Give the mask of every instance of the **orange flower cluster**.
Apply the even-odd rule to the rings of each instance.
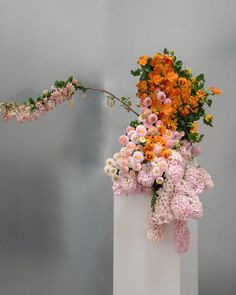
[[[172,153],[170,149],[169,148],[166,137],[164,137],[167,133],[166,127],[164,126],[160,126],[158,129],[158,135],[147,135],[145,136],[146,142],[145,147],[143,147],[143,151],[145,155],[145,159],[148,161],[153,161],[155,157],[155,144],[158,144],[159,148],[160,146],[159,156],[166,158],[168,158],[171,154]]]
[[[137,85],[138,90],[137,95],[142,102],[146,97],[150,97],[152,101],[150,108],[159,118],[165,126],[172,130],[176,130],[178,125],[177,112],[180,116],[185,117],[192,113],[198,113],[200,104],[207,98],[207,92],[199,86],[200,81],[191,75],[191,71],[187,68],[181,71],[183,72],[178,71],[178,64],[175,63],[176,59],[175,56],[163,53],[157,53],[152,57],[145,55],[139,58],[138,63],[146,72],[147,74],[141,78]],[[157,88],[161,91],[165,93],[167,97],[171,99],[170,103],[165,103],[157,98],[156,90]],[[211,87],[212,94],[220,94],[220,90],[214,87]]]

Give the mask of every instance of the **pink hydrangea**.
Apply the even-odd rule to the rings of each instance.
[[[187,222],[185,221],[180,220],[180,221],[175,220],[173,223],[173,239],[175,243],[175,248],[178,253],[185,253],[188,249],[190,237],[190,233]]]
[[[171,179],[172,182],[176,184],[178,182],[183,178],[184,174],[184,169],[183,165],[169,165],[168,169],[166,173],[166,176],[170,179]]]
[[[113,190],[115,194],[122,195],[127,195],[136,191],[137,187],[137,182],[135,173],[128,173],[128,174],[120,176],[119,179],[119,181],[113,182]]]
[[[165,230],[164,225],[160,225],[156,224],[154,218],[153,220],[152,216],[149,216],[147,222],[147,235],[148,239],[154,242],[158,242],[164,239],[165,235]]]
[[[202,150],[203,149],[199,146],[193,146],[191,150],[191,151],[194,156],[197,156],[201,154]]]

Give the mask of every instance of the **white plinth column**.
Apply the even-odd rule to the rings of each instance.
[[[174,248],[172,237],[172,231],[171,226],[168,226],[167,238],[159,243],[152,242],[147,239],[146,230],[146,221],[147,215],[150,209],[150,197],[143,194],[137,194],[128,196],[114,196],[114,240],[113,295],[198,295],[198,275],[197,252],[197,221],[190,222],[191,238],[191,242],[189,250],[186,254],[177,254]]]

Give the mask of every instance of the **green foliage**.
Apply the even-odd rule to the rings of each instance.
[[[66,82],[62,80],[60,81],[61,80],[56,80],[54,84],[55,87],[58,88],[62,88],[66,87],[67,82],[66,84]]]
[[[187,138],[191,143],[200,142],[201,142],[204,136],[203,134],[193,133],[189,133]]]
[[[141,70],[139,69],[135,69],[137,70],[131,70],[131,74],[134,76],[140,76]]]
[[[154,207],[156,203],[157,197],[155,189],[153,187],[152,192],[151,206],[153,213],[154,211]]]
[[[206,101],[205,101],[209,108],[210,106],[211,108],[212,102],[212,100],[210,99],[206,99]]]
[[[130,126],[134,128],[136,128],[140,123],[139,124],[138,120],[133,120],[132,122],[131,120]]]

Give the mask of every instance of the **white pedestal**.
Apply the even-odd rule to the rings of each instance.
[[[186,254],[177,254],[174,248],[172,237],[172,228],[168,225],[168,232],[166,238],[159,243],[152,242],[147,239],[146,230],[146,221],[147,215],[150,209],[150,197],[143,194],[136,194],[128,196],[114,196],[114,246],[113,281],[113,295],[198,295],[198,261],[197,254],[197,221],[190,222],[191,240],[189,249]]]

